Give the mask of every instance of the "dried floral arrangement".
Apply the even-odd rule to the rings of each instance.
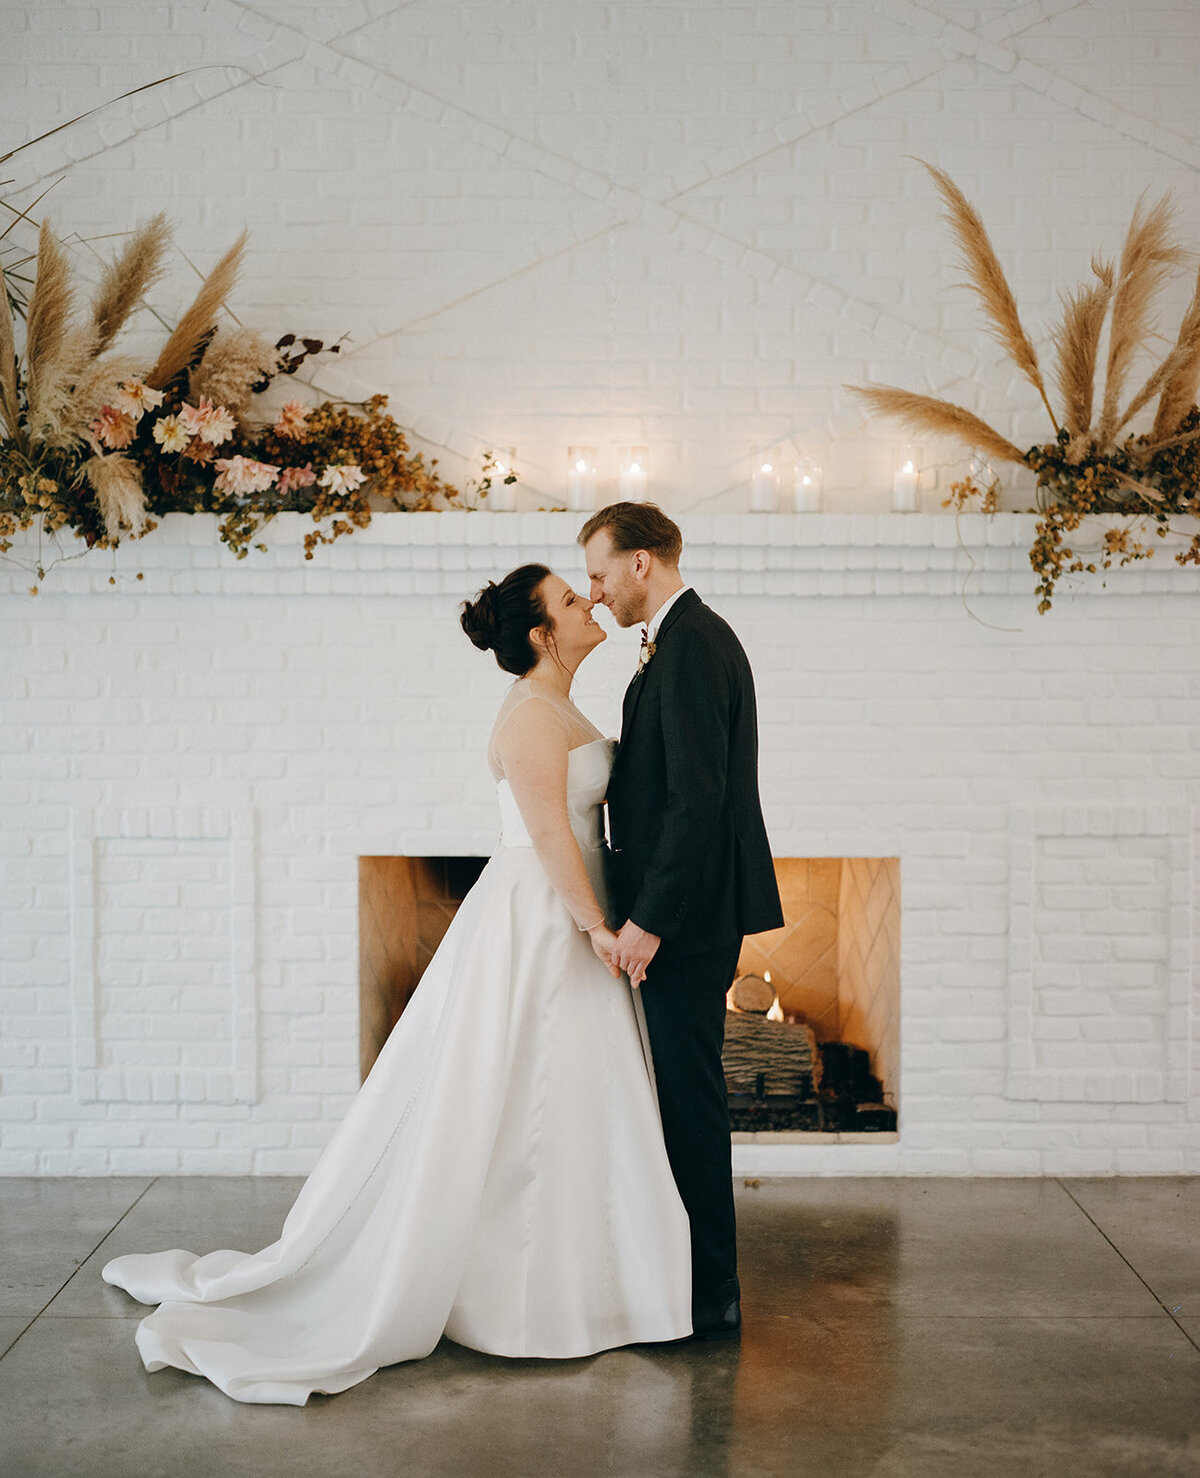
[[[85,315],[75,314],[76,294],[66,251],[47,224],[40,226],[35,277],[25,294],[12,292],[0,265],[0,556],[12,549],[11,535],[36,524],[46,536],[70,528],[90,549],[144,536],[163,514],[176,511],[217,513],[221,540],[241,559],[269,520],[282,510],[311,514],[315,527],[304,539],[306,560],[317,547],[370,523],[372,494],[403,510],[464,506],[463,495],[411,449],[380,394],[357,406],[327,400],[312,407],[293,399],[266,421],[256,414],[256,400],[278,376],[294,374],[308,358],[340,347],[287,333],[272,344],[251,329],[219,326],[219,314],[233,287],[245,247],[245,234],[220,258],[150,366],[112,350],[114,341],[163,268],[170,233],[163,214],[140,225],[101,276]],[[25,342],[17,353],[13,305],[25,307]],[[475,493],[486,498],[493,464],[486,457]],[[32,571],[42,579],[49,563],[40,557]]]
[[[1063,318],[1051,333],[1055,357],[1053,378],[1061,403],[1061,416],[1055,413],[1034,345],[1019,318],[1016,302],[979,214],[947,174],[922,160],[942,198],[968,284],[980,300],[989,329],[1042,400],[1054,429],[1053,441],[1023,450],[970,411],[944,400],[885,386],[849,386],[875,413],[900,419],[912,428],[961,441],[990,460],[1021,464],[1036,472],[1039,516],[1029,560],[1037,576],[1038,611],[1049,611],[1057,579],[1065,573],[1097,572],[1154,554],[1141,535],[1152,525],[1165,536],[1172,516],[1194,517],[1200,510],[1200,412],[1195,404],[1200,381],[1200,274],[1173,346],[1133,394],[1128,394],[1133,365],[1153,334],[1156,293],[1186,258],[1173,233],[1169,197],[1151,205],[1137,202],[1118,264],[1093,257],[1090,280],[1062,296]],[[1096,552],[1078,553],[1066,542],[1090,514],[1124,515],[1124,524],[1108,527]],[[968,479],[955,484],[945,506],[963,507],[978,499],[984,511],[995,511],[994,492]],[[1189,546],[1174,556],[1179,564],[1200,564],[1200,535],[1192,534]],[[1158,399],[1150,431],[1135,435],[1129,424]],[[1103,390],[1098,395],[1097,372],[1104,359]]]

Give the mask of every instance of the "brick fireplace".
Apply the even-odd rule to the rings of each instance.
[[[531,558],[583,579],[572,514],[391,514],[305,563],[299,523],[274,522],[267,552],[232,561],[206,519],[171,516],[143,542],[57,565],[32,599],[24,572],[0,565],[7,698],[0,813],[5,889],[0,934],[0,1174],[306,1173],[359,1086],[364,1047],[387,1027],[360,1002],[360,858],[486,858],[496,843],[497,815],[484,744],[508,679],[462,638],[456,607],[486,579]],[[757,678],[764,811],[775,856],[801,861],[830,912],[835,863],[839,922],[808,920],[811,968],[786,984],[831,1014],[835,947],[839,1029],[878,1027],[877,1068],[902,1110],[899,1138],[883,1143],[743,1143],[734,1152],[743,1174],[1168,1173],[1200,1170],[1200,1034],[1196,979],[1196,808],[1200,803],[1200,586],[1162,544],[1155,560],[1058,598],[1049,617],[1034,613],[1027,516],[684,515],[685,575],[742,636]],[[847,908],[874,918],[890,868],[897,929],[876,927],[877,950],[898,938],[899,1003],[880,991],[844,1006],[843,979],[881,980],[880,954],[843,955]],[[576,701],[612,734],[636,651],[630,632],[614,632],[578,675]],[[375,882],[380,903],[419,884],[398,874]],[[380,957],[381,972],[413,965]]]
[[[746,938],[738,972],[763,974],[773,983],[782,1012],[809,1022],[819,1043],[849,1043],[866,1051],[886,1104],[896,1108],[900,1074],[900,910],[898,858],[776,858],[775,865],[785,917],[783,928]],[[360,1074],[364,1079],[442,939],[460,903],[483,869],[485,857],[361,857],[359,863]]]

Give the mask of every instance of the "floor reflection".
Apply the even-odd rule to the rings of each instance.
[[[879,1458],[886,1446],[879,1435],[897,1390],[897,1333],[892,1291],[897,1275],[899,1252],[898,1220],[890,1211],[828,1207],[817,1196],[807,1205],[768,1192],[739,1199],[739,1243],[742,1268],[744,1327],[731,1421],[739,1436],[736,1472],[773,1473],[781,1445],[795,1445],[797,1431],[804,1431],[807,1460],[797,1471],[821,1472],[817,1456],[827,1444],[844,1454],[848,1446],[858,1449],[863,1460]]]

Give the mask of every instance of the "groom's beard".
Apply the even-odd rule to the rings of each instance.
[[[633,599],[618,594],[613,597],[612,604],[609,608],[618,626],[622,628],[628,628],[644,622],[645,618]]]

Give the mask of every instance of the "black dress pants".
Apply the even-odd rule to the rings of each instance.
[[[740,940],[704,953],[679,953],[663,944],[652,960],[641,989],[654,1065],[667,1154],[691,1227],[693,1297],[703,1300],[711,1297],[736,1276],[736,1226],[733,1196],[730,1129],[727,1094],[721,1059],[725,1028],[726,994],[734,978],[741,946]]]

